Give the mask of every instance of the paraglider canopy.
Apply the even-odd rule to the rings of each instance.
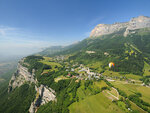
[[[109,68],[114,67],[116,65],[112,62],[109,63]]]

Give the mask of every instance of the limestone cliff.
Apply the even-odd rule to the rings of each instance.
[[[121,30],[122,29],[126,28],[128,24],[129,23],[117,23],[113,24],[100,24],[95,27],[92,31],[90,35],[90,37],[95,37],[99,36],[113,33]]]
[[[149,28],[150,26],[150,17],[140,16],[136,18],[132,18],[128,23],[129,23],[127,27],[125,33],[124,31],[124,36],[126,36],[131,33],[134,33],[134,30],[142,28]]]
[[[39,86],[41,87],[36,87],[35,85],[36,92],[37,92],[35,100],[32,102],[30,107],[29,110],[30,113],[35,113],[40,105],[43,105],[49,102],[50,101],[56,101],[56,98],[55,93],[56,95],[55,91],[50,88],[47,87],[43,85]]]
[[[8,93],[9,92],[14,89],[14,88],[19,87],[26,82],[34,83],[38,82],[34,79],[34,70],[32,70],[32,75],[29,71],[28,73],[28,69],[26,67],[22,66],[23,60],[22,60],[18,63],[17,70],[13,75],[9,83],[8,89]]]
[[[32,75],[29,71],[28,73],[28,68],[22,65],[30,65],[25,63],[24,64],[24,59],[20,60],[22,61],[19,61],[17,68],[17,70],[13,75],[9,83],[8,90],[9,93],[17,87],[19,87],[25,83],[34,83],[35,85],[36,95],[34,100],[31,104],[29,111],[30,113],[34,113],[36,112],[38,107],[41,105],[48,103],[50,101],[56,101],[56,96],[55,96],[56,94],[54,90],[48,87],[41,84],[42,85],[38,86],[38,82],[35,76],[35,72],[34,68],[32,71]]]
[[[105,35],[117,32],[123,29],[125,29],[124,36],[126,36],[131,33],[134,33],[134,30],[142,28],[145,28],[150,27],[150,17],[140,16],[139,17],[133,18],[128,22],[123,23],[107,24],[100,24],[95,27],[91,32],[90,37],[95,37],[103,35]]]

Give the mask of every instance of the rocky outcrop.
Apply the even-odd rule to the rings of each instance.
[[[129,23],[117,23],[113,24],[100,24],[95,27],[92,31],[90,35],[90,37],[97,37],[98,36],[110,34],[121,30],[122,29],[126,28],[128,24]]]
[[[36,80],[34,78],[34,70],[32,71],[32,75],[29,71],[28,73],[28,69],[20,64],[22,63],[20,61],[18,64],[17,70],[13,75],[9,83],[8,92],[9,92],[14,89],[14,88],[19,87],[26,82],[35,83],[36,83]]]
[[[43,85],[42,85],[38,88],[36,88],[37,92],[39,92],[39,94],[41,98],[41,103],[40,104],[42,105],[52,100],[55,100],[55,96],[56,98],[55,94],[56,94],[54,90]]]
[[[23,58],[18,64],[17,70],[13,75],[9,83],[8,90],[8,92],[10,92],[17,87],[19,87],[25,83],[34,83],[35,85],[36,95],[35,99],[34,100],[31,104],[29,110],[30,113],[34,113],[36,112],[38,107],[41,105],[43,105],[49,102],[50,101],[56,101],[56,96],[55,96],[56,94],[54,90],[46,86],[42,85],[39,86],[41,87],[38,87],[36,86],[38,83],[37,79],[35,77],[35,71],[33,68],[32,73],[29,72],[27,67],[26,67],[23,65],[29,66],[29,64],[25,63]]]
[[[32,71],[32,75],[29,71],[28,73],[28,69],[25,67],[20,64],[22,63],[18,63],[17,71],[15,72],[11,78],[10,82],[9,80],[8,92],[9,92],[14,89],[14,88],[19,87],[26,82],[28,82],[33,83],[31,82],[36,83],[36,80],[34,78],[34,70]]]
[[[32,102],[29,110],[30,113],[35,113],[40,105],[42,105],[48,103],[50,101],[56,101],[56,96],[54,95],[56,95],[55,91],[50,88],[47,87],[43,85],[41,85],[41,86],[37,88],[35,85],[35,88],[37,92],[35,100]]]
[[[117,32],[123,29],[125,29],[124,36],[126,36],[131,33],[135,33],[135,31],[134,30],[142,28],[145,28],[150,27],[150,17],[140,16],[136,18],[132,18],[129,22],[122,23],[108,24],[100,24],[95,27],[92,31],[90,35],[90,37],[96,37],[109,34]]]
[[[134,30],[142,28],[146,28],[150,27],[150,17],[140,16],[136,18],[133,18],[130,20],[125,32],[124,31],[124,36],[126,36],[131,33],[135,33],[135,31]]]

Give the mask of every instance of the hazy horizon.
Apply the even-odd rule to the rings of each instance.
[[[136,17],[142,15],[146,16],[150,16],[149,11],[150,9],[148,0],[139,1],[135,0],[129,1],[130,0],[123,1],[117,0],[113,1],[107,0],[94,0],[96,1],[86,0],[81,1],[79,0],[71,0],[73,1],[66,0],[62,1],[56,0],[55,1],[51,0],[43,0],[45,1],[37,0],[27,0],[23,1],[17,0],[9,1],[11,0],[0,0],[0,12],[1,16],[0,21],[0,53],[1,57],[10,56],[25,56],[31,54],[36,53],[40,51],[44,48],[57,45],[67,45],[75,42],[80,41],[88,37],[92,29],[98,24],[102,23],[107,24],[111,24],[117,22],[124,22],[129,21],[132,17]]]

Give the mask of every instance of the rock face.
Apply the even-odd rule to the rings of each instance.
[[[124,31],[124,36],[126,36],[131,33],[134,33],[134,30],[142,28],[149,28],[150,26],[150,17],[140,16],[136,18],[132,18],[129,22],[128,27],[127,26],[125,33]]]
[[[145,28],[150,27],[150,17],[140,16],[136,18],[132,18],[129,22],[122,23],[108,24],[100,24],[95,27],[92,31],[90,35],[90,37],[95,37],[103,35],[105,35],[117,32],[123,29],[125,29],[124,36],[126,36],[131,33],[134,33],[134,30],[142,28]]]
[[[56,95],[55,91],[50,88],[47,87],[43,85],[41,85],[41,86],[37,88],[35,85],[35,88],[37,92],[35,100],[32,102],[30,107],[29,110],[30,113],[35,113],[40,105],[43,105],[49,102],[50,101],[56,101],[56,98],[55,93]]]
[[[113,24],[112,25],[110,24],[100,24],[95,27],[92,31],[90,35],[90,37],[95,37],[99,36],[113,33],[121,30],[122,29],[127,27],[128,23],[117,23]]]
[[[23,64],[30,65],[25,63],[24,64],[24,60],[21,60],[18,64],[17,70],[13,75],[9,83],[8,90],[8,92],[10,92],[17,87],[19,87],[25,83],[33,83],[35,84],[36,96],[34,100],[31,104],[29,110],[30,113],[34,113],[36,112],[38,107],[41,105],[43,105],[49,102],[50,101],[56,101],[56,96],[55,96],[56,94],[54,90],[48,87],[41,84],[40,87],[37,87],[38,82],[36,78],[35,80],[35,73],[34,75],[35,70],[33,68],[32,73],[32,75],[29,71],[28,73],[28,68],[24,67]]]
[[[33,83],[31,82],[36,83],[36,80],[34,78],[34,70],[32,71],[32,75],[29,71],[28,73],[28,69],[25,67],[20,64],[22,63],[18,63],[17,71],[14,73],[9,83],[8,92],[9,92],[14,89],[14,88],[19,87],[26,82],[28,82]]]
[[[55,91],[50,88],[47,87],[43,85],[42,85],[38,88],[37,89],[37,93],[38,91],[41,98],[41,103],[40,104],[42,105],[52,100],[55,100],[55,96],[56,98],[55,93],[56,95]]]

